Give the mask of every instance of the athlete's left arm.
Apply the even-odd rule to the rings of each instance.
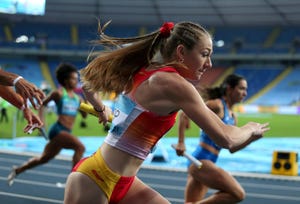
[[[244,148],[248,145],[253,142],[253,140],[249,140],[240,145],[233,148],[229,149],[230,153],[234,153]],[[238,119],[235,113],[233,113],[233,116],[235,123],[234,125],[237,125],[238,123]]]
[[[82,118],[87,118],[88,113],[79,109],[78,110],[80,114],[81,114]],[[80,103],[87,103],[87,100],[86,100],[79,95],[78,95],[80,99]]]

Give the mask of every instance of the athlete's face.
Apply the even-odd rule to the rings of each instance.
[[[230,95],[231,99],[233,102],[234,103],[238,103],[242,102],[247,95],[247,90],[248,86],[247,85],[247,81],[243,79],[239,81],[238,85],[233,88]]]
[[[76,88],[78,83],[79,77],[77,72],[73,72],[69,75],[71,76],[67,79],[67,86],[73,89],[74,89]]]
[[[192,50],[188,50],[184,49],[183,62],[188,68],[189,69],[185,71],[184,76],[187,79],[198,83],[201,77],[207,69],[212,67],[211,57],[212,51],[212,41],[210,37],[208,36],[203,36],[201,40],[202,41],[197,44],[196,44]]]

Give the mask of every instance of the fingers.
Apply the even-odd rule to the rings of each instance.
[[[108,119],[99,117],[99,120],[98,121],[100,125],[102,123],[105,127],[107,125],[108,121]]]
[[[39,124],[36,123],[32,125],[27,125],[24,129],[24,133],[31,134],[34,130],[39,128]]]
[[[177,154],[178,155],[182,156],[186,149],[184,148],[186,147],[182,147],[177,145],[175,149]]]
[[[36,89],[26,94],[27,96],[27,97],[32,105],[36,110],[42,105],[44,97],[45,97],[44,93],[43,93],[38,89]]]
[[[27,124],[23,130],[26,133],[31,134],[29,133],[27,133],[31,131],[32,132],[34,129],[39,128],[43,126],[43,123],[38,116],[33,113],[29,108],[25,108],[23,111],[24,117],[27,121],[28,124]]]
[[[270,130],[269,123],[264,123],[262,124],[260,123],[251,122],[248,124],[252,124],[250,125],[254,128],[253,131],[253,135],[255,135],[257,137],[262,137],[262,136],[266,131]]]
[[[24,80],[20,80],[16,85],[16,92],[21,95],[21,96],[24,100],[24,102],[25,104],[28,99],[32,105],[35,108],[33,109],[38,109],[42,104],[45,97],[45,94],[33,84],[30,83]]]
[[[108,121],[109,123],[112,119],[112,117],[111,110],[108,108],[106,108],[105,111],[101,112],[98,113],[98,121],[101,125],[102,122],[104,126],[107,126],[108,125]]]
[[[27,126],[32,126],[33,122],[33,115],[30,109],[26,108],[23,110],[23,113],[24,117],[27,121]]]
[[[172,144],[172,146],[171,144],[172,148],[174,148],[176,152],[177,155],[179,156],[183,156],[184,153],[186,149],[185,150],[185,146],[183,147],[182,145],[176,144],[178,145]]]
[[[183,155],[185,151],[181,150],[176,150],[176,154],[179,156],[183,156]]]
[[[32,126],[30,125],[26,125],[23,130],[24,133],[28,133]]]
[[[264,132],[268,131],[269,129],[270,131],[269,123],[263,123],[265,124],[261,124],[261,130]]]
[[[30,102],[34,108],[34,109],[38,109],[38,107],[34,100],[34,98],[30,96],[29,98],[28,98]]]
[[[32,118],[29,122],[28,120],[28,123],[23,130],[24,132],[25,133],[30,134],[36,129],[38,129],[42,127],[43,126],[43,122],[35,115],[33,113]]]
[[[38,116],[34,115],[33,116],[33,122],[37,127],[38,128],[42,128],[44,124],[40,119]]]
[[[38,89],[37,88],[36,93],[35,99],[36,99],[39,106],[41,106],[43,103],[43,99],[45,98],[45,94],[40,90]]]

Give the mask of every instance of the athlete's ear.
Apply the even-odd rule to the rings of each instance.
[[[176,57],[179,62],[183,62],[185,53],[185,49],[184,45],[180,44],[179,44],[176,49]]]

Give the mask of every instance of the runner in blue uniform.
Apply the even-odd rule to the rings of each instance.
[[[57,67],[56,72],[56,77],[61,87],[48,95],[43,102],[43,106],[41,108],[39,112],[40,117],[44,122],[44,114],[43,116],[44,109],[50,101],[54,101],[56,105],[58,118],[56,122],[49,128],[48,135],[49,141],[46,145],[43,152],[40,156],[31,158],[28,162],[18,167],[13,167],[11,172],[8,176],[8,184],[12,185],[15,177],[26,170],[48,162],[50,160],[54,158],[63,149],[73,149],[74,153],[72,163],[73,168],[77,162],[81,159],[85,150],[84,146],[78,138],[71,134],[71,130],[72,130],[81,100],[81,99],[74,91],[77,87],[79,76],[77,68],[70,64],[62,63]],[[83,115],[87,113],[82,112]]]
[[[192,154],[196,158],[201,161],[203,165],[201,169],[198,169],[194,164],[188,163],[188,175],[185,193],[185,202],[188,203],[237,203],[244,199],[245,195],[244,190],[235,178],[215,164],[218,158],[220,151],[222,148],[216,144],[206,132],[201,131],[199,144]],[[247,95],[247,81],[241,76],[232,73],[231,75],[227,76],[220,87],[212,88],[208,88],[204,90],[203,97],[207,99],[206,103],[209,108],[218,115],[225,124],[232,125],[236,125],[237,121],[235,114],[233,112],[233,106],[236,104],[241,102]],[[182,111],[179,121],[179,142],[176,149],[185,149],[184,142],[184,132],[189,126],[189,119]],[[233,149],[229,149],[231,153],[234,152],[244,147],[250,143],[248,141]],[[204,199],[205,196],[209,188],[216,189],[216,193]]]

